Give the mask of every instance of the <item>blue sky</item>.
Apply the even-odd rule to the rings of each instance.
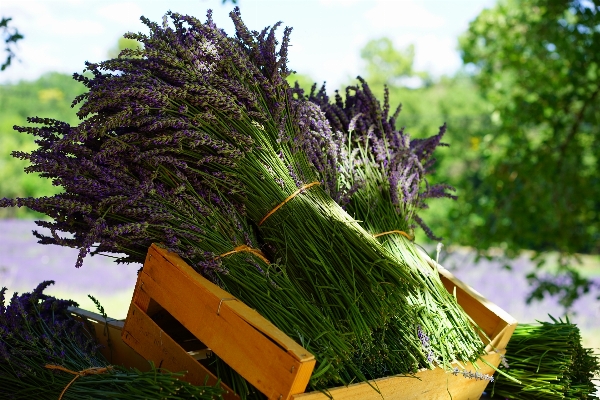
[[[243,18],[249,28],[257,30],[281,20],[285,26],[293,26],[290,54],[290,67],[298,72],[307,74],[317,81],[327,81],[329,87],[335,87],[360,73],[362,69],[360,50],[368,40],[385,36],[390,37],[398,48],[414,43],[416,47],[416,67],[437,75],[454,73],[462,64],[456,48],[458,35],[467,29],[469,23],[482,9],[493,5],[495,0],[369,0],[238,0]],[[0,75],[0,83],[34,79],[44,72],[53,71],[72,73],[83,69],[84,61],[99,61],[106,58],[108,50],[115,45],[119,37],[127,31],[146,31],[139,20],[140,14],[158,22],[168,9],[203,19],[208,8],[213,9],[215,21],[229,33],[233,32],[227,13],[234,7],[230,1],[224,6],[220,0],[173,0],[169,1],[147,0],[3,0],[0,4],[0,16],[12,16],[14,24],[25,37],[18,47],[19,62]]]

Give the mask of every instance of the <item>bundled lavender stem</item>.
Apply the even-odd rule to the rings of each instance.
[[[85,233],[95,229],[93,241],[96,245],[92,254],[120,253],[125,255],[119,262],[144,262],[148,247],[153,243],[163,243],[169,250],[177,253],[198,271],[220,285],[266,317],[291,337],[296,339],[319,359],[311,385],[324,388],[323,382],[336,382],[352,379],[358,370],[348,361],[353,351],[349,342],[320,311],[299,293],[288,277],[284,265],[271,265],[258,251],[259,245],[250,226],[242,215],[217,191],[199,183],[194,188],[184,175],[160,165],[154,166],[143,161],[134,145],[114,151],[109,166],[104,160],[95,158],[86,144],[76,143],[74,139],[69,151],[77,155],[78,163],[69,163],[66,159],[58,173],[70,198],[69,203],[35,199],[22,199],[31,207],[37,207],[57,220],[74,209],[78,210],[78,218],[67,218],[61,226],[61,230],[73,233],[76,239],[60,239],[54,225],[38,221],[41,225],[51,227],[53,236],[45,240],[65,240],[80,246],[87,245]],[[60,129],[53,129],[63,142],[79,132],[62,124]],[[48,120],[44,127],[30,129],[39,136],[50,129]],[[43,143],[40,152],[54,153],[54,147]],[[78,186],[78,179],[69,180],[68,177],[85,177],[86,187]],[[253,251],[236,251],[240,246]],[[106,206],[107,199],[115,202]],[[341,373],[344,379],[338,378]]]
[[[152,35],[127,34],[145,44],[143,49],[124,51],[120,58],[87,66],[94,78],[76,75],[90,90],[76,100],[83,103],[78,115],[85,120],[74,129],[58,121],[31,119],[46,125],[42,128],[17,128],[39,137],[40,149],[29,154],[15,153],[32,164],[28,172],[39,172],[66,190],[53,198],[1,200],[1,206],[26,206],[51,216],[55,221],[37,223],[51,229],[51,236],[38,235],[41,242],[78,247],[81,251],[77,266],[98,242],[97,252],[125,252],[128,256],[120,261],[139,261],[147,249],[148,239],[164,241],[169,248],[175,249],[205,274],[232,274],[233,268],[221,268],[213,264],[222,243],[210,242],[193,247],[189,244],[223,228],[199,223],[188,209],[206,219],[206,204],[198,204],[198,198],[219,203],[210,193],[222,193],[233,209],[249,218],[259,230],[268,258],[277,262],[276,274],[282,272],[280,287],[289,286],[330,327],[334,338],[344,337],[334,357],[321,361],[337,366],[326,376],[327,367],[317,378],[344,383],[391,374],[412,372],[429,361],[412,323],[418,311],[424,320],[428,311],[407,302],[407,296],[421,288],[408,267],[393,257],[319,186],[306,187],[317,180],[317,171],[295,144],[302,135],[300,123],[301,108],[293,101],[285,79],[289,29],[284,32],[283,45],[277,50],[274,27],[250,33],[236,11],[231,15],[236,26],[237,40],[226,36],[209,17],[205,25],[192,17],[169,13],[174,29],[167,22],[162,27],[143,18]],[[384,363],[385,368],[355,368],[345,351],[349,348],[356,363]],[[253,279],[265,280],[267,265],[259,265]],[[156,180],[166,185],[168,175],[179,183],[167,189],[155,184]],[[152,206],[140,203],[141,198],[153,199]],[[228,241],[229,249],[242,240]],[[239,292],[248,291],[238,280]],[[61,232],[71,233],[72,237],[61,237]],[[314,331],[304,337],[322,333]]]
[[[66,308],[78,305],[70,300],[60,300],[42,293],[53,281],[41,282],[31,293],[14,294],[9,304],[5,305],[5,287],[0,292],[0,385],[3,398],[16,399],[42,399],[55,400],[62,394],[62,400],[85,398],[106,399],[220,399],[223,390],[216,386],[194,386],[178,379],[182,374],[152,368],[148,373],[117,366],[110,366],[99,352],[99,348],[83,322],[75,320]],[[87,370],[93,372],[71,382],[75,376],[68,371],[78,372]]]
[[[445,131],[445,126],[441,127],[438,135],[425,139],[412,139],[403,131],[395,128],[400,106],[391,117],[387,89],[382,107],[365,82],[360,78],[361,86],[347,87],[345,101],[337,94],[334,103],[330,102],[323,86],[317,94],[314,85],[311,93],[305,97],[302,89],[296,88],[296,96],[306,111],[305,136],[302,145],[321,175],[321,179],[330,194],[373,235],[377,236],[385,248],[403,265],[409,265],[415,280],[419,281],[419,291],[406,297],[409,303],[424,312],[414,321],[431,366],[438,364],[448,365],[453,360],[474,361],[482,354],[483,346],[468,317],[442,283],[436,269],[429,265],[409,239],[416,221],[433,238],[432,232],[417,215],[417,210],[427,208],[426,199],[434,197],[454,197],[448,193],[449,186],[441,184],[429,185],[425,175],[430,173],[435,160],[432,156]],[[429,315],[437,315],[433,324]]]
[[[487,391],[501,398],[520,399],[597,399],[595,386],[593,381],[600,370],[600,358],[590,349],[583,348],[579,328],[568,320],[564,321],[550,317],[553,321],[518,325],[506,349],[506,357],[501,366],[509,374],[520,382],[511,381],[504,376],[498,375],[493,383],[488,384]]]
[[[200,272],[221,285],[262,314],[316,355],[319,361],[311,382],[312,387],[326,387],[325,383],[344,383],[361,376],[359,369],[352,364],[351,355],[355,352],[351,338],[346,332],[340,332],[328,318],[292,284],[283,265],[270,265],[252,252],[241,252],[225,257],[219,257],[242,245],[257,249],[259,245],[241,212],[244,206],[238,203],[236,208],[217,190],[227,186],[230,197],[235,193],[226,174],[211,169],[211,165],[219,162],[233,165],[243,153],[222,140],[211,138],[201,127],[212,127],[192,110],[192,105],[174,105],[174,110],[167,108],[162,113],[180,115],[169,119],[160,114],[153,121],[141,114],[131,125],[140,124],[140,133],[131,133],[132,127],[105,132],[104,128],[112,122],[100,123],[103,117],[118,118],[103,109],[76,128],[54,120],[31,118],[30,122],[42,123],[42,127],[17,128],[38,137],[39,149],[30,154],[16,153],[33,164],[28,171],[38,171],[64,188],[65,192],[52,198],[3,200],[7,205],[28,206],[52,217],[54,222],[38,221],[38,225],[51,229],[51,236],[37,235],[42,242],[81,248],[77,266],[82,264],[84,256],[94,248],[93,254],[121,253],[126,255],[118,262],[143,262],[148,246],[154,242],[164,243],[169,250],[177,252]],[[116,86],[106,85],[118,95],[137,92],[131,88],[120,89]],[[199,126],[188,126],[188,117],[200,119]],[[150,102],[149,93],[144,91],[139,103]],[[176,96],[168,101],[182,103],[189,99]],[[242,145],[251,145],[250,139],[242,138]],[[210,57],[217,57],[215,48],[211,48]],[[96,130],[90,128],[91,121],[98,124]],[[147,84],[140,78],[136,83],[143,85]],[[70,239],[62,232],[72,234]],[[92,90],[88,96],[98,93]]]

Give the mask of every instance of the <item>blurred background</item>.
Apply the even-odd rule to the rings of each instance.
[[[600,347],[600,78],[600,6],[598,1],[506,0],[272,0],[116,1],[106,0],[3,0],[0,6],[2,41],[0,84],[0,198],[49,196],[59,192],[48,180],[22,171],[27,165],[11,155],[13,151],[30,151],[36,147],[32,137],[13,131],[13,125],[27,125],[26,117],[39,116],[77,123],[71,101],[85,89],[70,76],[83,70],[85,61],[95,62],[116,56],[121,49],[138,46],[136,42],[121,38],[126,31],[146,31],[138,18],[143,15],[159,23],[167,10],[204,18],[207,9],[213,9],[215,23],[231,34],[234,28],[227,15],[237,4],[247,25],[256,31],[280,21],[293,28],[288,65],[297,72],[288,78],[307,90],[326,81],[326,91],[331,95],[357,83],[356,76],[361,75],[381,99],[387,84],[392,106],[403,105],[398,124],[414,137],[433,136],[444,122],[448,127],[445,141],[451,146],[438,150],[436,170],[431,183],[447,183],[455,187],[458,200],[436,199],[422,216],[444,245],[438,261],[468,284],[522,322],[549,321],[548,315],[567,317],[580,325],[586,346]],[[80,269],[75,269],[76,249],[40,245],[30,231],[38,229],[33,221],[42,217],[28,209],[0,209],[0,285],[17,292],[30,291],[42,280],[56,280],[48,293],[78,301],[84,309],[95,309],[87,294],[97,297],[112,318],[125,318],[140,265],[117,265],[104,256],[88,257]],[[436,244],[417,231],[417,242],[427,249],[435,249]]]

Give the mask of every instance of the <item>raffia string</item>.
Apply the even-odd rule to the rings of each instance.
[[[80,377],[90,375],[106,373],[113,368],[112,366],[104,367],[94,367],[90,368],[80,371],[73,371],[59,365],[55,365],[47,364],[45,368],[53,370],[58,370],[75,375],[75,377],[68,383],[59,396],[58,400],[62,400],[63,395],[75,380]]]
[[[412,240],[414,238],[407,233],[403,231],[397,230],[393,230],[391,231],[384,232],[377,234],[376,234],[372,236],[376,238],[378,237],[390,234],[400,234],[406,237],[407,239]]]
[[[319,185],[321,183],[317,181],[316,181],[305,185],[300,188],[289,196],[281,203],[273,209],[260,221],[258,225],[262,225],[267,218],[268,218],[280,208],[296,196],[306,190],[315,185]]]
[[[262,260],[267,264],[270,264],[270,262],[266,257],[260,250],[250,247],[246,245],[242,245],[235,247],[234,250],[227,252],[216,257],[216,259],[225,257],[226,256],[236,253],[241,252],[249,252],[255,255]]]

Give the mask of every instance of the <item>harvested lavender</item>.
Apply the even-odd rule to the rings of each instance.
[[[433,233],[417,215],[418,210],[427,208],[426,200],[433,197],[453,197],[448,191],[453,189],[444,184],[430,185],[425,176],[431,172],[435,160],[432,156],[445,131],[445,126],[441,127],[438,134],[427,139],[412,139],[403,131],[395,128],[400,106],[392,116],[386,87],[383,108],[375,97],[366,82],[359,77],[361,85],[347,87],[345,101],[337,94],[334,102],[330,102],[324,86],[315,94],[316,85],[308,96],[296,87],[296,95],[306,111],[303,147],[320,173],[320,178],[330,194],[369,232],[380,240],[387,251],[399,261],[399,265],[410,265],[414,280],[418,280],[420,290],[407,296],[409,303],[424,311],[414,321],[430,366],[442,364],[448,367],[453,360],[474,361],[483,353],[483,345],[468,316],[442,283],[437,270],[424,259],[411,241],[411,234],[417,222],[431,238]],[[430,315],[437,315],[433,324]]]
[[[222,389],[217,386],[194,386],[178,379],[182,374],[169,372],[152,367],[151,371],[143,372],[109,364],[98,351],[99,347],[82,322],[74,319],[68,311],[68,307],[78,305],[70,300],[60,300],[42,293],[53,281],[41,282],[31,293],[14,294],[9,304],[5,306],[5,288],[0,289],[0,384],[3,398],[18,399],[79,399],[83,398],[108,399],[221,399]]]
[[[552,322],[540,322],[533,324],[521,324],[517,326],[506,349],[506,360],[502,365],[507,373],[521,382],[520,384],[500,375],[496,377],[495,381],[489,384],[486,390],[495,396],[517,400],[524,399],[597,399],[595,386],[593,382],[596,374],[600,373],[600,358],[590,349],[583,348],[579,328],[567,320],[558,320],[550,316]]]
[[[93,247],[98,253],[123,252],[128,256],[120,261],[139,261],[145,253],[148,240],[160,240],[192,261],[199,270],[218,279],[227,271],[231,277],[235,268],[221,268],[214,261],[221,244],[229,250],[244,241],[231,239],[231,231],[226,232],[228,243],[188,244],[211,231],[217,232],[223,227],[195,221],[188,208],[204,218],[207,210],[189,190],[217,204],[222,197],[257,227],[268,258],[275,261],[278,267],[260,263],[249,284],[261,289],[272,280],[282,288],[291,287],[315,313],[301,323],[305,324],[318,315],[333,341],[343,338],[331,359],[322,359],[323,367],[310,381],[319,389],[327,382],[343,384],[390,374],[413,372],[430,362],[412,323],[418,318],[432,322],[438,317],[406,300],[411,291],[415,296],[422,286],[407,265],[396,260],[318,185],[316,169],[295,144],[302,135],[300,124],[301,110],[293,99],[285,80],[287,49],[290,30],[286,29],[281,47],[277,50],[275,27],[252,33],[244,26],[237,10],[231,15],[236,27],[236,39],[228,37],[209,18],[204,24],[191,17],[170,13],[164,26],[143,19],[152,34],[126,34],[144,44],[143,49],[123,51],[122,57],[86,67],[93,77],[76,75],[90,90],[75,101],[83,103],[78,115],[84,120],[75,128],[57,121],[32,119],[45,125],[41,128],[28,127],[17,129],[38,136],[39,151],[14,154],[31,162],[30,172],[38,172],[64,188],[65,192],[48,199],[2,199],[1,206],[26,206],[51,216],[55,221],[37,223],[51,229],[51,236],[38,235],[42,243],[79,247],[78,267]],[[168,175],[183,183],[162,191],[154,182],[166,183]],[[239,292],[248,291],[240,271],[227,285],[238,284]],[[145,205],[140,199],[167,198],[166,204]],[[355,363],[371,364],[385,359],[380,369],[355,367]],[[274,324],[286,331],[287,316]],[[322,333],[314,324],[308,338]],[[243,253],[257,263],[255,254]],[[282,307],[291,307],[281,299]],[[60,237],[67,232],[73,237]]]

